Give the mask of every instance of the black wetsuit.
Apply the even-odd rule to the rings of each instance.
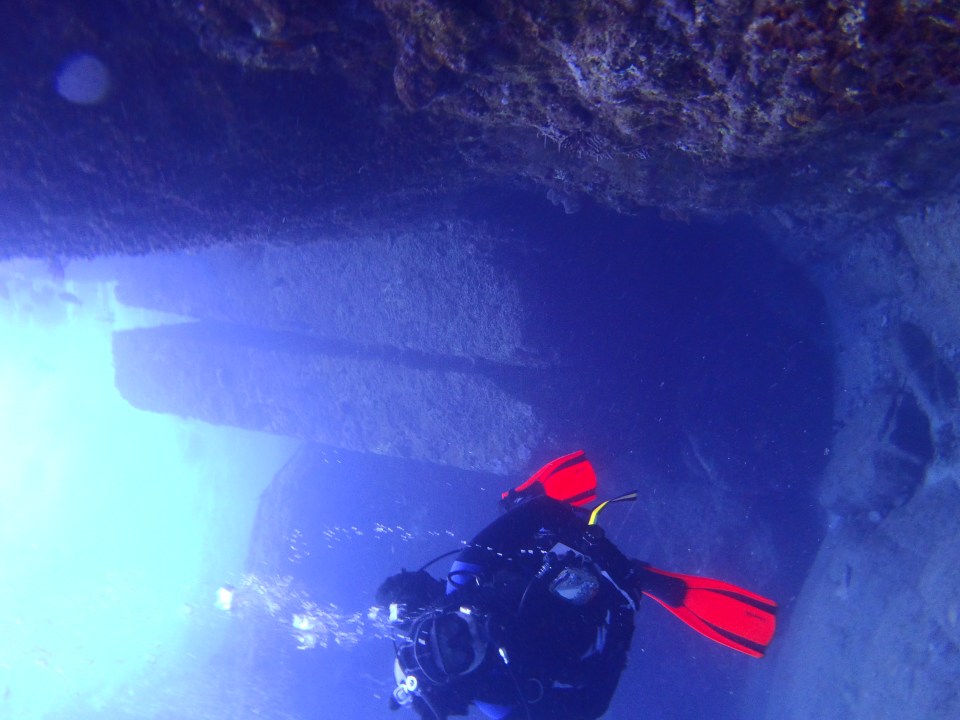
[[[634,628],[633,617],[638,597],[634,565],[594,526],[588,526],[585,512],[544,496],[527,499],[482,530],[454,560],[445,591],[437,592],[432,605],[473,607],[482,620],[489,641],[482,664],[474,671],[439,684],[422,683],[412,703],[425,720],[444,720],[448,715],[465,714],[469,704],[477,704],[489,717],[513,720],[594,720],[606,711],[623,669]],[[566,589],[566,596],[558,590],[558,584]]]

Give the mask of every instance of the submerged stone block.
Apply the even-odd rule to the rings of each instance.
[[[925,397],[933,404],[948,407],[954,406],[958,398],[958,387],[956,378],[948,364],[943,360],[927,333],[919,326],[909,321],[901,324],[899,336],[900,345],[910,369],[914,374]]]
[[[877,513],[883,515],[907,502],[922,484],[928,468],[934,457],[934,448],[930,422],[911,393],[904,391],[885,395],[878,391],[873,399],[848,420],[837,433],[834,443],[835,450],[822,483],[820,497],[821,503],[828,511],[842,515]]]
[[[934,459],[934,448],[930,420],[921,408],[913,394],[905,391],[897,394],[891,407],[891,420],[881,435],[889,437],[889,441],[923,469]]]
[[[840,525],[826,538],[778,642],[773,679],[778,690],[764,717],[785,720],[816,718],[852,720],[895,717],[901,720],[960,717],[960,696],[956,691],[960,647],[957,643],[957,542],[956,519],[960,510],[960,490],[947,484],[922,489],[907,503],[878,522],[862,519]]]
[[[529,404],[503,390],[491,377],[424,360],[417,363],[398,357],[324,345],[301,335],[256,333],[247,329],[197,323],[118,331],[113,342],[117,388],[131,404],[142,409],[309,440],[336,447],[501,474],[526,469],[532,446],[540,436],[540,424]]]
[[[193,318],[295,332],[377,348],[388,347],[438,355],[474,358],[511,365],[529,362],[529,353],[522,350],[525,313],[517,283],[506,268],[496,265],[489,256],[496,240],[464,222],[436,222],[420,227],[330,238],[302,244],[222,246],[192,254],[169,254],[139,259],[122,275],[116,292],[121,302]]]
[[[948,535],[934,546],[921,576],[920,591],[931,614],[956,648],[960,649],[960,573],[956,572],[960,564],[960,528],[955,528],[952,536]]]
[[[898,218],[897,223],[900,239],[914,266],[912,272],[904,274],[900,281],[901,288],[906,296],[915,298],[914,311],[922,324],[946,339],[960,336],[960,306],[956,301],[956,288],[960,286],[960,205],[956,199],[925,207],[924,211]]]

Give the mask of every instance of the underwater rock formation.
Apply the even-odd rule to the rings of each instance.
[[[459,320],[449,314],[440,328],[418,322],[416,296],[395,304],[396,277],[373,273],[368,291],[381,298],[376,334],[368,335],[332,310],[329,298],[346,292],[346,276],[322,285],[308,246],[337,229],[383,239],[384,222],[402,228],[420,213],[495,184],[535,190],[572,213],[591,203],[631,213],[651,206],[676,219],[744,211],[767,217],[773,242],[816,281],[828,301],[835,339],[837,436],[823,451],[827,466],[819,497],[833,524],[777,651],[779,700],[769,717],[875,718],[894,711],[918,718],[956,716],[957,606],[956,472],[960,458],[957,376],[960,366],[960,207],[955,199],[960,162],[960,30],[955,2],[827,2],[635,2],[392,0],[308,3],[292,0],[119,1],[38,2],[11,4],[4,14],[7,111],[0,116],[0,255],[61,259],[234,244],[251,264],[239,287],[197,288],[181,298],[127,286],[127,298],[217,320],[261,329],[238,338],[236,328],[206,326],[129,331],[116,336],[118,385],[136,405],[395,456],[497,472],[529,470],[528,455],[543,432],[530,404],[467,363],[522,364],[513,311],[466,319],[484,329],[475,338],[451,329]],[[718,435],[709,425],[737,388],[709,393],[693,384],[681,401],[687,418],[706,406],[690,451],[707,476],[717,459],[733,458],[716,485],[725,488],[754,453],[786,444],[758,411],[741,438]],[[80,50],[96,57],[110,78],[109,91],[94,105],[70,103],[55,92],[56,71]],[[749,488],[783,489],[793,465],[770,455]],[[303,247],[303,265],[257,276],[279,244]],[[254,285],[278,299],[274,308],[241,303]],[[454,251],[448,258],[464,261],[488,289],[484,266]],[[393,274],[417,284],[410,255]],[[794,402],[788,399],[767,417],[787,416]],[[464,299],[449,284],[440,304]],[[292,290],[317,283],[315,300]],[[342,344],[322,342],[326,323]]]
[[[527,319],[515,278],[490,257],[502,242],[467,223],[436,222],[394,228],[377,234],[343,235],[296,245],[248,244],[213,248],[190,255],[163,255],[132,264],[121,276],[116,295],[123,304],[199,319],[282,332],[301,333],[361,352],[365,349],[378,353],[410,353],[427,363],[432,358],[441,364],[455,360],[519,365],[532,363],[532,354],[523,348],[523,330]]]
[[[499,241],[470,224],[437,222],[373,234],[344,236],[295,245],[251,244],[211,248],[191,254],[170,254],[110,263],[122,303],[204,323],[118,334],[115,344],[118,386],[137,407],[301,438],[342,448],[504,473],[522,468],[540,431],[532,407],[501,389],[500,380],[542,363],[525,345],[523,334],[528,319],[515,276],[492,258]]]
[[[115,3],[109,19],[90,1],[68,4],[41,2],[13,7],[6,21],[13,37],[45,39],[6,47],[16,109],[0,119],[4,151],[2,252],[10,254],[85,256],[261,239],[301,241],[312,227],[344,226],[375,209],[404,207],[497,182],[533,187],[575,211],[583,197],[624,212],[651,206],[678,217],[787,206],[804,213],[870,217],[904,211],[915,202],[950,196],[960,164],[960,29],[951,3],[821,2],[693,3],[664,0],[648,3],[499,0],[470,4],[439,0],[304,3],[294,0]],[[80,48],[89,48],[111,76],[111,91],[98,106],[67,106],[46,76]]]
[[[960,340],[955,287],[948,286],[960,259],[956,234],[957,206],[952,200],[900,217],[897,222],[862,229],[796,226],[785,244],[801,257],[825,295],[835,325],[837,376],[835,407],[838,430],[832,442],[819,498],[830,515],[830,527],[795,607],[776,660],[777,701],[768,711],[769,718],[904,718],[951,717],[960,713],[954,672],[960,653],[958,641],[957,568],[960,558],[956,519],[960,516],[958,428],[956,343]]]
[[[506,393],[484,375],[447,369],[417,367],[362,354],[329,352],[297,336],[261,335],[237,328],[191,323],[115,332],[113,344],[117,388],[132,405],[143,409],[308,440],[336,447],[501,474],[524,469],[541,430],[530,405]]]
[[[901,720],[960,717],[960,696],[956,691],[956,668],[960,662],[960,635],[958,631],[960,540],[956,520],[960,513],[960,488],[946,482],[923,492],[879,522],[863,518],[843,525],[827,538],[792,614],[775,673],[776,693],[766,717],[793,720],[812,718],[839,720],[895,717]]]
[[[917,297],[916,317],[923,326],[931,329],[939,339],[952,339],[960,336],[960,305],[957,301],[956,292],[960,284],[960,201],[953,197],[940,202],[925,204],[911,212],[898,217],[896,223],[896,236],[915,270],[913,274],[900,275],[900,285],[906,293]]]
[[[908,501],[922,484],[934,452],[929,421],[910,392],[901,390],[886,394],[877,391],[863,410],[849,419],[838,431],[832,444],[836,448],[821,489],[821,504],[828,510],[843,516],[867,512],[879,518]]]
[[[375,11],[361,4],[312,6],[281,0],[255,4],[222,0],[195,8],[181,3],[179,10],[210,52],[242,64],[324,74],[334,66],[363,88],[389,65],[396,94],[405,107],[439,122],[469,163],[505,177],[520,176],[564,198],[581,194],[622,210],[651,204],[680,211],[751,208],[803,194],[803,203],[839,207],[901,201],[953,176],[931,166],[931,144],[957,145],[954,105],[960,85],[960,29],[946,6],[870,2],[826,5],[808,0],[752,3],[691,3],[668,0],[642,4],[532,0],[494,0],[470,5],[446,0],[374,0]],[[359,50],[346,38],[362,29],[374,49],[367,64],[358,63]],[[912,160],[910,147],[926,148]]]

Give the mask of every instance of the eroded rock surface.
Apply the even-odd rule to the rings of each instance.
[[[931,163],[933,146],[958,142],[953,109],[960,80],[960,27],[952,4],[773,2],[688,3],[663,0],[651,3],[559,2],[540,0],[491,0],[477,5],[435,0],[373,0],[381,22],[369,30],[377,51],[370,70],[383,68],[385,32],[395,47],[391,78],[401,103],[448,126],[467,162],[507,176],[519,175],[547,188],[570,209],[577,193],[626,210],[652,204],[677,210],[750,208],[804,195],[802,203],[839,208],[872,201],[900,202],[957,172]],[[319,41],[323,32],[334,35],[343,7],[310,8],[284,0],[255,4],[223,0],[195,9],[179,6],[210,50],[241,64],[320,71],[332,62]],[[343,48],[342,36],[331,47]]]
[[[951,717],[959,713],[954,668],[960,657],[957,632],[957,521],[960,516],[958,472],[957,346],[960,341],[956,286],[950,286],[960,247],[955,241],[956,204],[949,201],[900,218],[898,222],[839,233],[820,229],[818,242],[800,225],[784,245],[804,254],[825,292],[837,332],[837,390],[835,408],[838,425],[821,487],[820,500],[830,516],[830,528],[775,656],[778,697],[767,713],[769,718],[904,718]]]
[[[12,8],[7,18],[10,113],[0,118],[4,165],[0,206],[6,218],[0,239],[5,253],[87,255],[204,245],[223,240],[252,241],[267,235],[301,241],[307,228],[341,226],[373,209],[402,208],[499,182],[536,188],[572,213],[587,199],[628,213],[652,206],[679,217],[786,206],[805,213],[876,217],[951,194],[959,167],[960,27],[955,2],[680,2],[622,3],[533,0],[494,0],[467,4],[443,0],[306,3],[295,0],[177,2],[117,3],[105,14],[96,3],[29,3]],[[111,90],[98,104],[72,105],[54,92],[52,76],[81,48],[109,72]]]
[[[338,343],[339,347],[413,353],[425,361],[432,357],[522,365],[536,360],[524,345],[524,326],[529,320],[514,276],[490,257],[502,240],[466,223],[437,222],[368,235],[336,236],[299,244],[250,244],[217,247],[190,255],[168,254],[125,266],[116,294],[123,303],[188,317],[283,332],[300,333]]]
[[[950,482],[929,488],[881,521],[857,520],[835,531],[823,546],[792,615],[789,631],[784,637],[776,675],[777,692],[767,717],[789,720],[815,717],[827,720],[881,718],[909,720],[960,715],[955,669],[960,661],[958,638],[958,577],[956,569],[960,556],[956,518],[960,515],[960,490]]]
[[[496,383],[483,375],[439,368],[421,368],[370,356],[329,352],[298,337],[262,336],[243,329],[216,327],[197,323],[120,331],[113,336],[117,387],[129,402],[139,408],[318,442],[330,446],[501,474],[524,469],[541,430],[531,406],[501,390]]]

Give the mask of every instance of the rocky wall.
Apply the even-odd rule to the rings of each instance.
[[[771,707],[766,717],[787,720],[818,718],[825,720],[919,720],[960,717],[956,670],[960,662],[960,627],[958,621],[960,582],[956,569],[960,560],[960,491],[953,483],[942,483],[927,489],[880,520],[860,516],[844,522],[829,535],[809,576],[803,592],[790,617],[789,628],[781,639]]]
[[[303,439],[342,448],[501,474],[524,469],[541,430],[530,405],[507,392],[486,375],[432,366],[419,366],[362,353],[343,354],[305,341],[301,336],[261,335],[246,329],[197,323],[134,329],[115,333],[113,345],[117,388],[132,405],[143,409]]]
[[[437,220],[320,239],[309,243],[223,245],[189,254],[170,252],[149,257],[104,261],[102,272],[117,279],[117,298],[124,304],[203,322],[196,324],[119,333],[114,341],[118,388],[138,407],[316,441],[337,447],[473,469],[507,472],[523,467],[541,426],[531,406],[502,388],[502,382],[539,361],[523,342],[527,315],[514,274],[494,257],[501,241],[471,223]]]
[[[491,258],[499,241],[481,228],[464,222],[440,221],[407,225],[399,221],[392,229],[349,235],[342,234],[297,244],[253,243],[212,248],[189,255],[167,254],[123,266],[116,296],[124,304],[167,312],[187,317],[307,335],[368,348],[390,348],[424,355],[511,364],[529,364],[533,359],[524,346],[525,311],[515,279]]]
[[[776,699],[766,715],[771,718],[927,718],[960,716],[955,668],[960,657],[956,567],[960,566],[960,476],[958,390],[957,268],[960,257],[957,204],[950,200],[880,227],[808,230],[794,224],[784,244],[801,253],[825,292],[837,333],[837,429],[819,494],[830,528],[778,645],[775,674]]]
[[[954,2],[892,3],[882,0],[829,3],[806,0],[749,3],[496,0],[466,5],[448,0],[305,2],[299,0],[119,2],[37,0],[8,8],[4,101],[11,111],[0,116],[0,256],[75,257],[209,246],[224,240],[255,243],[265,237],[301,241],[304,229],[340,227],[366,215],[431,204],[447,192],[471,193],[502,183],[536,189],[572,213],[587,200],[631,214],[653,206],[677,217],[767,209],[786,203],[820,216],[876,217],[904,211],[919,200],[948,197],[956,186],[960,139],[956,118],[960,94],[960,27]],[[80,51],[101,64],[110,88],[95,102],[80,104],[56,92],[56,77]]]

